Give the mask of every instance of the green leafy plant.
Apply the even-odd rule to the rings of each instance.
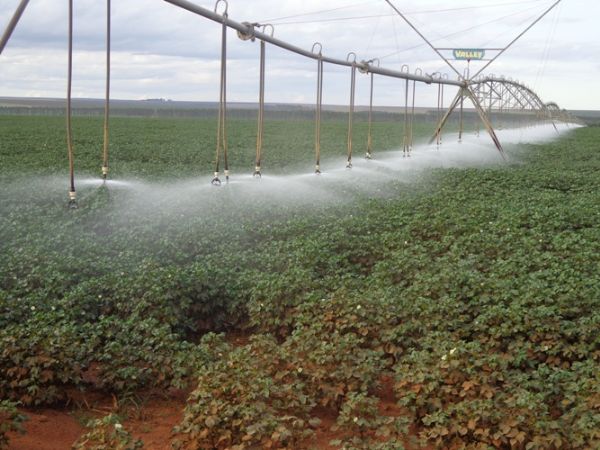
[[[25,429],[23,427],[23,423],[27,420],[26,416],[18,411],[16,403],[5,400],[0,400],[0,449],[9,449],[9,439],[6,433],[15,432],[23,434],[25,433]]]
[[[393,448],[399,450],[405,449],[402,438],[407,432],[407,428],[399,418],[383,416],[379,410],[379,399],[364,393],[351,392],[347,395],[339,413],[334,430],[342,434],[344,438],[333,440],[331,444],[348,450],[361,449],[380,449]]]
[[[196,390],[190,395],[182,423],[175,430],[177,434],[176,447],[204,449],[249,448],[256,446],[264,448],[296,448],[297,444],[312,436],[310,411],[314,405],[309,397],[303,394],[303,384],[292,371],[280,372],[277,357],[277,344],[269,338],[256,338],[246,347],[234,349],[227,345],[219,344],[215,351],[217,358],[201,370]],[[216,340],[212,339],[204,345],[214,345]]]
[[[134,439],[128,431],[123,427],[121,418],[114,414],[110,414],[102,418],[93,420],[88,425],[89,431],[80,437],[72,446],[72,450],[135,450],[142,449],[144,446],[142,441],[138,439]]]
[[[95,386],[111,392],[121,393],[132,392],[146,388],[183,388],[187,386],[188,379],[192,376],[200,363],[202,356],[194,345],[180,340],[171,331],[169,327],[158,322],[154,319],[145,319],[133,314],[127,321],[108,317],[101,322],[103,342],[96,352],[95,357],[99,367]]]
[[[38,319],[32,319],[21,325],[12,325],[0,331],[0,396],[21,402],[25,405],[49,404],[66,400],[65,386],[79,386],[82,382],[83,372],[89,362],[91,350],[94,346],[94,331],[90,328],[79,328],[67,323],[54,323],[51,317]]]
[[[215,120],[207,113],[201,118],[114,118],[111,146],[116,147],[111,175],[130,184],[78,185],[80,209],[67,212],[64,207],[64,131],[59,118],[2,116],[0,211],[0,397],[30,405],[65,403],[73,389],[105,391],[130,398],[186,385],[190,380],[201,379],[188,403],[177,439],[189,447],[261,446],[302,448],[309,445],[320,413],[340,422],[340,446],[395,448],[402,446],[404,420],[382,410],[381,379],[395,377],[394,396],[410,424],[409,431],[432,448],[588,449],[598,447],[600,348],[598,301],[600,243],[598,129],[576,129],[549,143],[507,147],[508,161],[472,167],[439,168],[415,173],[411,183],[386,173],[357,187],[346,183],[301,193],[293,201],[279,201],[258,188],[248,202],[233,195],[235,186],[196,196],[198,170],[211,165]],[[265,173],[311,170],[312,122],[300,111],[292,122],[273,117],[265,131]],[[97,174],[101,121],[98,117],[75,118],[78,175]],[[231,120],[231,170],[246,171],[253,155],[246,139],[256,125],[247,112]],[[377,150],[393,149],[402,138],[397,116],[382,116],[386,121],[375,124]],[[323,150],[333,157],[346,137],[346,123],[333,113],[323,128]],[[356,139],[365,137],[366,123],[358,122]],[[203,334],[234,331],[227,339]],[[231,391],[243,399],[236,404]]]

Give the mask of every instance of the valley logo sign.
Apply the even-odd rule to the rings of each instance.
[[[475,60],[482,60],[485,55],[485,50],[481,49],[453,49],[453,55],[455,60],[468,60],[466,61]]]

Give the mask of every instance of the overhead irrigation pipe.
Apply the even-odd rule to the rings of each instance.
[[[29,0],[21,0],[21,1],[15,12],[6,29],[0,41],[0,54],[2,53],[15,28],[19,21],[25,9],[28,4]]]
[[[251,35],[258,39],[300,55],[316,60],[320,59],[324,62],[336,65],[350,67],[354,66],[363,72],[368,72],[394,78],[406,79],[431,84],[443,84],[464,87],[465,83],[464,81],[441,79],[436,79],[430,76],[416,75],[382,68],[371,65],[365,62],[355,63],[351,61],[327,57],[301,48],[283,41],[263,32],[255,30],[252,25],[240,23],[218,14],[210,10],[192,3],[186,0],[163,0],[195,14],[199,15],[218,23],[225,24],[229,27],[236,30],[244,35]]]

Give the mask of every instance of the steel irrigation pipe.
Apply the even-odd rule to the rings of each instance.
[[[318,45],[319,51],[317,61],[317,86],[316,99],[315,122],[315,174],[321,174],[320,165],[321,141],[321,119],[322,105],[323,83],[323,61],[321,57],[322,53],[322,44],[318,42],[315,42],[311,50],[313,53]]]
[[[256,150],[255,169],[254,176],[261,177],[261,169],[262,149],[263,141],[264,117],[265,75],[265,41],[260,41],[260,65],[259,88],[259,101],[258,124]]]
[[[214,178],[211,183],[214,185],[221,185],[221,181],[219,177],[220,155],[222,148],[224,161],[224,174],[227,182],[229,179],[229,172],[227,152],[226,117],[226,76],[227,54],[227,26],[226,22],[228,15],[228,4],[226,0],[217,0],[215,7],[215,14],[220,3],[225,3],[225,10],[221,16],[222,26],[221,51],[220,95],[218,117],[216,153]]]
[[[374,82],[374,74],[372,71],[370,74],[370,91],[369,102],[368,125],[367,150],[365,157],[367,159],[372,159],[373,146],[372,141],[373,104]],[[380,63],[379,59],[373,59],[369,61],[363,61],[362,64],[368,66],[376,61],[377,63],[378,67]]]
[[[441,95],[442,93],[441,100],[441,109],[442,113],[444,111],[445,91],[445,85],[441,83]],[[443,141],[443,137],[440,129],[439,140],[439,145],[442,145]],[[441,77],[442,79],[446,79],[448,78],[448,74],[444,72]]]
[[[412,151],[414,139],[414,127],[415,111],[416,89],[416,82],[413,81],[412,100],[411,114],[410,125],[409,150],[409,156]],[[422,74],[422,70],[419,68],[415,69],[415,74]]]
[[[258,177],[262,176],[261,170],[264,124],[265,96],[265,76],[266,54],[266,42],[261,40],[260,45],[260,55],[259,98],[258,124],[256,150],[255,169],[253,176]],[[272,25],[263,25],[263,31],[269,26],[272,32],[274,31]],[[239,36],[243,39],[248,39],[244,36]],[[254,39],[253,34],[250,38]]]
[[[72,72],[73,50],[73,0],[68,0],[68,49],[67,80],[66,119],[67,146],[69,165],[69,176],[70,180],[69,201],[68,205],[72,209],[76,209],[77,207],[74,173],[74,157],[72,133],[72,106],[71,102],[72,90]]]
[[[407,77],[405,80],[405,95],[404,118],[404,125],[403,148],[403,155],[405,158],[408,150],[408,114],[409,92],[409,80]],[[406,74],[410,70],[408,65],[404,64],[401,68],[402,73],[406,68]]]
[[[29,0],[21,0],[21,1],[11,19],[5,31],[0,39],[0,55],[3,51],[19,21],[24,11],[28,4]]]
[[[105,102],[104,125],[103,159],[102,176],[105,181],[107,177],[109,169],[108,165],[109,155],[109,130],[110,108],[110,82],[111,60],[111,0],[107,0],[107,18],[106,41],[106,83]]]
[[[436,111],[436,122],[438,122],[439,124],[440,116],[440,102],[441,86],[439,83],[437,86],[437,90]],[[435,72],[430,75],[432,76],[437,76],[441,79],[441,75],[439,72]],[[437,145],[439,146],[439,141]]]
[[[231,28],[246,34],[251,33],[251,29],[248,25],[234,21],[215,12],[194,4],[187,0],[163,0],[166,2],[213,21],[224,24]],[[262,40],[273,45],[312,59],[322,59],[323,62],[341,66],[352,67],[352,63],[348,61],[324,56],[301,48],[259,31],[255,31],[254,36],[258,39]],[[465,81],[445,79],[447,80],[436,80],[429,76],[418,76],[380,67],[359,63],[355,63],[361,71],[372,72],[376,74],[393,78],[408,79],[429,84],[436,83],[440,83],[457,86],[465,86]]]
[[[347,59],[349,62],[352,57],[351,77],[350,90],[350,99],[349,110],[348,127],[347,150],[347,163],[346,168],[352,168],[352,152],[353,124],[353,118],[355,106],[355,98],[356,76],[356,68],[357,70],[356,61],[357,56],[353,51],[347,54]]]

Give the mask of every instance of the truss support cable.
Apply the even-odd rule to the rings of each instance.
[[[315,173],[320,175],[321,171],[320,165],[321,149],[321,120],[322,106],[323,84],[323,61],[320,57],[317,61],[317,87],[316,100],[315,123]]]
[[[367,147],[366,156],[365,154],[366,159],[372,159],[373,150],[372,133],[373,111],[373,101],[374,79],[374,73],[371,72],[370,77],[370,99],[369,103],[368,124],[368,128]]]
[[[452,65],[448,59],[444,57],[440,51],[434,47],[432,43],[416,28],[398,8],[389,0],[385,0],[394,11],[414,30],[433,51],[454,71],[460,79],[461,75],[459,71]]]
[[[11,19],[5,31],[0,39],[0,53],[1,55],[21,17],[29,2],[29,0],[21,0],[21,1]]]
[[[505,52],[516,42],[543,18],[563,0],[558,0],[554,3],[547,9],[532,23],[505,47],[493,58],[478,71],[473,77],[474,78],[481,74],[484,70],[501,56]]]
[[[265,61],[266,45],[264,41],[260,41],[260,64],[259,87],[259,100],[258,123],[256,151],[255,167],[254,176],[257,177],[261,177],[261,171],[262,151],[263,143],[264,121],[265,97]]]
[[[220,173],[220,167],[221,151],[223,155],[225,181],[229,182],[229,172],[227,148],[226,117],[227,119],[226,109],[227,103],[226,96],[227,70],[226,72],[227,60],[227,9],[222,16],[221,62],[220,89],[220,95],[218,117],[216,155],[214,177],[212,181],[212,185],[221,185],[221,181],[219,177]]]
[[[68,0],[68,53],[67,76],[67,88],[66,111],[66,122],[67,144],[69,167],[70,188],[69,193],[69,202],[68,204],[71,209],[76,209],[77,205],[74,174],[74,157],[72,131],[72,107],[71,103],[72,89],[72,72],[73,50],[73,0]]]
[[[106,84],[105,101],[104,124],[103,159],[102,174],[103,180],[107,178],[109,169],[108,165],[109,155],[109,130],[110,108],[110,84],[111,62],[111,0],[107,0],[107,19],[106,42]]]
[[[352,168],[352,161],[353,139],[353,126],[355,103],[356,75],[356,65],[354,64],[351,69],[350,99],[349,109],[348,126],[347,149],[347,163],[346,168]]]

